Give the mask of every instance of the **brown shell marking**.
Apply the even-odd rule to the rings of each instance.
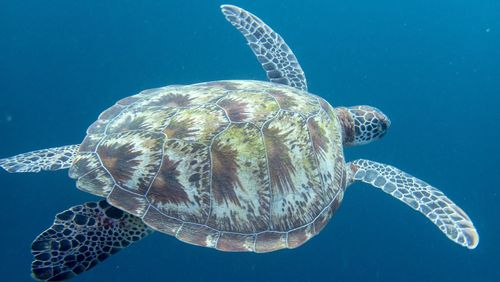
[[[266,90],[266,92],[276,99],[279,104],[281,109],[309,116],[316,113],[320,110],[320,106],[318,103],[317,98],[313,95],[306,94],[306,93],[299,90],[284,86],[279,86]]]
[[[271,205],[271,217],[274,230],[285,231],[312,221],[327,203],[323,197],[325,193],[319,172],[317,168],[317,158],[311,145],[311,140],[305,118],[296,113],[283,111],[278,114],[275,119],[264,127],[264,137],[268,154],[271,183],[272,200]]]
[[[187,95],[178,93],[175,93],[171,95],[166,95],[157,100],[158,105],[164,106],[167,107],[174,107],[176,108],[181,107],[185,107],[189,106],[192,99],[192,98]]]
[[[218,105],[225,109],[226,112],[231,121],[241,122],[247,119],[249,114],[247,110],[248,104],[247,102],[235,99],[227,98],[219,102]]]
[[[123,184],[128,180],[133,177],[133,169],[140,164],[140,160],[138,159],[141,155],[141,151],[134,151],[134,146],[131,144],[122,144],[124,145],[110,146],[100,146],[97,151],[102,161],[105,168],[112,172],[113,176],[117,181],[118,183]]]
[[[180,118],[170,120],[169,124],[163,131],[167,136],[168,138],[179,139],[193,139],[197,130],[192,127],[196,122],[193,117],[189,117],[185,119],[178,119]]]
[[[148,195],[153,203],[167,203],[179,205],[180,204],[186,204],[190,202],[189,198],[185,190],[185,188],[179,181],[179,177],[181,173],[177,168],[181,160],[175,160],[170,159],[168,155],[164,155],[163,162],[161,168],[152,185],[149,191]]]
[[[272,89],[274,90],[269,90],[268,93],[276,99],[282,109],[284,109],[289,110],[298,106],[297,101],[292,97],[282,90],[276,90]]]
[[[204,105],[215,102],[225,95],[225,91],[222,87],[216,86],[211,86],[206,83],[199,83],[201,84],[185,85],[186,86],[177,85],[145,90],[137,95],[131,97],[131,101],[127,101],[127,103],[136,109],[146,109],[151,107],[170,108],[174,109],[194,107]],[[221,85],[226,84],[221,82]]]
[[[103,140],[97,149],[97,153],[101,160],[104,167],[112,176],[117,184],[121,187],[130,191],[142,194],[146,192],[149,186],[160,166],[162,155],[162,149],[165,136],[160,133],[130,131],[113,135],[109,135]]]
[[[170,88],[168,89],[158,89],[154,95],[150,94],[148,98],[141,102],[137,104],[136,108],[140,108],[159,107],[166,109],[167,108],[171,108],[188,107],[193,105],[193,97],[186,93],[179,92],[177,88]]]
[[[106,134],[120,133],[121,132],[136,130],[147,131],[160,131],[164,128],[167,121],[176,113],[177,109],[171,108],[151,107],[147,109],[131,108],[124,110],[110,122],[106,129]]]
[[[295,168],[292,162],[286,142],[289,135],[293,129],[288,129],[290,130],[282,132],[279,128],[266,127],[263,131],[266,145],[270,170],[270,178],[272,186],[277,188],[281,194],[295,191],[295,187],[292,180],[292,175],[295,174]]]
[[[334,180],[342,179],[344,171],[344,164],[340,125],[338,119],[334,116],[333,120],[328,117],[330,117],[329,113],[325,111],[321,111],[319,114],[308,119],[308,126],[314,150],[317,157],[317,169],[319,172],[324,186],[330,188],[324,190],[324,199],[329,202],[336,196],[342,186],[341,183],[335,183]]]
[[[311,137],[312,144],[315,151],[319,156],[320,157],[324,159],[328,153],[328,138],[327,138],[325,129],[318,124],[319,121],[315,118],[312,118],[308,119],[308,126]]]
[[[251,122],[260,128],[264,122],[276,114],[279,109],[278,103],[270,95],[260,92],[240,91],[236,91],[228,94],[216,103],[225,110],[229,118],[233,122]]]
[[[229,123],[223,110],[217,106],[208,104],[195,108],[180,109],[177,113],[170,121],[164,131],[165,134],[171,138],[181,139],[186,141],[202,143],[208,145],[213,137],[223,130]]]
[[[215,139],[211,148],[212,164],[212,207],[210,217],[207,224],[213,228],[224,231],[231,231],[247,233],[269,229],[269,209],[270,201],[269,180],[265,155],[265,147],[259,129],[251,124],[233,124]]]
[[[196,143],[191,143],[180,140],[167,140],[164,147],[164,155],[161,167],[146,196],[153,206],[157,208],[159,212],[171,217],[186,221],[197,223],[204,223],[207,219],[210,206],[210,198],[209,194],[210,190],[210,159],[208,155],[208,147],[202,144]]]
[[[212,146],[212,193],[215,200],[218,204],[224,203],[227,205],[229,201],[239,206],[240,202],[235,190],[236,189],[244,189],[238,175],[239,164],[236,159],[238,152],[228,145],[221,144],[220,140],[215,140]]]
[[[213,104],[224,96],[226,95],[227,91],[233,91],[228,89],[233,87],[234,84],[236,88],[238,84],[237,82],[220,82],[220,84],[215,83],[211,85],[208,83],[202,83],[184,86],[177,91],[183,95],[187,95],[191,99],[188,107],[190,107],[209,104]]]
[[[69,169],[69,175],[70,177],[75,179],[80,177],[89,172],[101,166],[100,165],[100,164],[98,156],[92,152],[80,152],[75,158],[75,160],[73,164]]]
[[[94,153],[81,153],[76,158],[73,165],[70,169],[69,173],[70,177],[78,179],[76,184],[77,188],[95,195],[106,197],[113,188],[114,184],[114,180],[104,168],[100,166],[99,157]]]

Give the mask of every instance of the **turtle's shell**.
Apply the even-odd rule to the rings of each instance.
[[[70,177],[77,179],[77,187],[90,193],[106,197],[109,203],[125,211],[140,217],[151,227],[189,243],[230,251],[249,251],[264,252],[297,247],[319,232],[326,224],[342,199],[345,187],[345,173],[339,121],[334,115],[332,107],[321,98],[290,87],[269,82],[249,81],[220,81],[183,86],[171,86],[147,90],[122,100],[104,112],[88,130],[77,157],[70,170]]]

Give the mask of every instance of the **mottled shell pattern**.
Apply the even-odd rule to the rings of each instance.
[[[109,203],[143,219],[153,229],[172,235],[185,242],[226,251],[245,251],[266,252],[299,246],[316,234],[325,226],[342,199],[346,183],[340,126],[331,106],[321,98],[285,85],[258,81],[219,81],[185,86],[170,86],[142,91],[136,95],[123,99],[100,115],[98,120],[87,129],[87,135],[70,170],[70,177],[77,179],[77,188],[107,198]]]

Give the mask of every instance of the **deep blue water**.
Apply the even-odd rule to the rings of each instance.
[[[471,251],[452,243],[423,216],[378,190],[363,184],[355,184],[347,192],[342,206],[322,233],[298,249],[281,251],[268,254],[228,253],[188,245],[158,233],[121,252],[73,281],[455,281],[500,281],[499,165],[500,113],[500,2],[493,0],[463,1],[388,0],[384,1],[233,1],[260,17],[283,36],[294,51],[307,75],[310,91],[326,98],[333,106],[367,104],[381,108],[392,120],[392,127],[384,139],[369,145],[345,149],[347,159],[365,158],[392,164],[421,178],[441,189],[467,212],[477,227],[481,239],[478,248]],[[101,112],[117,100],[147,88],[222,79],[265,79],[265,75],[239,33],[225,21],[219,10],[220,1],[4,1],[0,2],[0,158],[31,150],[81,142],[87,128]],[[55,214],[73,205],[97,198],[78,190],[65,171],[35,174],[8,174],[0,171],[0,262],[1,281],[30,281],[30,242],[51,223]]]

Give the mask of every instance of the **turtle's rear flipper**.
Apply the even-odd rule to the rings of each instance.
[[[439,190],[421,180],[414,177],[394,167],[388,165],[366,160],[357,160],[347,164],[352,172],[352,180],[358,180],[372,185],[375,187],[380,188],[385,192],[402,201],[414,209],[419,211],[432,221],[450,239],[457,243],[470,249],[474,249],[477,245],[479,241],[479,236],[472,222],[465,212],[448,198]]]
[[[78,152],[80,145],[69,145],[60,147],[45,149],[21,154],[11,157],[3,159],[0,159],[0,167],[11,173],[28,172],[39,172],[42,170],[56,170],[68,168],[71,166],[74,158]]]
[[[63,281],[71,278],[93,267],[111,255],[126,247],[132,243],[141,239],[153,231],[145,225],[140,218],[129,214],[109,205],[106,201],[90,202],[81,205],[75,206],[57,215],[53,225],[37,237],[32,245],[32,253],[34,257],[32,264],[32,276],[36,279],[46,281]]]

